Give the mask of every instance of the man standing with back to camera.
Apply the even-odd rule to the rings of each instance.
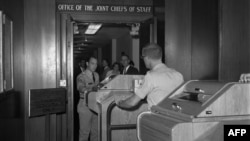
[[[93,141],[97,141],[98,139],[98,125],[97,114],[92,112],[86,105],[85,95],[91,91],[96,90],[99,83],[99,76],[95,71],[97,67],[97,59],[94,57],[90,57],[86,63],[87,67],[86,70],[77,76],[77,91],[78,89],[80,95],[80,99],[78,104],[77,109],[79,116],[80,129],[79,130],[79,141],[88,141],[89,136],[90,134],[90,140]]]
[[[143,80],[142,84],[135,92],[135,94],[124,100],[121,100],[116,102],[118,107],[127,109],[136,106],[139,102],[141,100],[147,97],[147,102],[149,106],[149,109],[152,105],[156,105],[166,97],[175,89],[180,86],[183,82],[183,78],[182,74],[173,69],[168,67],[164,64],[162,62],[162,49],[156,44],[152,43],[145,46],[142,51],[142,59],[144,60],[145,66],[151,71],[148,71]]]

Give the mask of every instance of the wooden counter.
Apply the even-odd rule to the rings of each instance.
[[[150,141],[154,140],[161,141],[220,141],[224,140],[224,125],[250,125],[250,83],[227,82],[213,81],[195,81],[191,80],[184,84],[158,104],[151,107],[150,111],[144,112],[139,115],[137,124],[140,141]]]
[[[103,86],[106,87],[96,92],[92,92],[88,94],[87,99],[88,106],[90,109],[98,114],[99,136],[99,141],[137,141],[136,124],[137,116],[144,111],[148,111],[148,106],[145,102],[140,104],[132,110],[124,110],[117,107],[115,103],[118,100],[125,99],[130,96],[134,94],[132,90],[133,90],[132,85],[133,85],[132,81],[139,78],[140,78],[141,80],[142,76],[129,76],[121,76],[117,78],[111,82],[115,85],[110,84]],[[111,88],[113,89],[106,89]]]

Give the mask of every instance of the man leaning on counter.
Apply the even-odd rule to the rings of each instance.
[[[133,107],[137,105],[140,101],[146,97],[147,97],[147,102],[149,106],[149,108],[153,105],[157,104],[166,97],[175,89],[179,86],[184,82],[182,74],[173,69],[168,67],[163,63],[162,62],[162,51],[161,47],[156,44],[152,43],[150,43],[143,48],[142,53],[142,59],[144,60],[145,66],[149,69],[150,69],[147,73],[144,78],[141,86],[137,89],[133,95],[124,100],[117,101],[116,103],[118,107],[128,109]]]
[[[98,127],[97,122],[98,122],[97,118],[97,114],[91,111],[86,104],[86,99],[85,101],[86,94],[90,92],[91,91],[95,91],[97,88],[98,83],[99,85],[99,75],[95,72],[97,67],[97,58],[93,57],[91,57],[87,60],[86,65],[87,66],[86,70],[81,73],[77,76],[77,90],[79,91],[80,97],[77,107],[77,109],[79,116],[79,122],[80,126],[79,133],[79,141],[88,141],[90,134],[90,141],[97,141],[98,139]]]

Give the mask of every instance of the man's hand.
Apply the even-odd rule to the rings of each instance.
[[[124,100],[117,100],[119,101],[115,101],[116,105],[119,107],[120,107],[120,103]]]
[[[93,86],[92,89],[92,91],[98,91],[98,86]]]
[[[117,106],[121,108],[128,109],[132,108],[138,104],[140,102],[141,98],[134,94],[128,98],[124,100],[122,100],[116,101]]]
[[[243,83],[247,83],[250,82],[250,73],[246,73],[248,74],[241,74],[239,82]]]

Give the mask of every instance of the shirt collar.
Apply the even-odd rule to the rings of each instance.
[[[128,65],[125,70],[127,71],[130,66],[131,65]]]
[[[165,66],[165,64],[161,63],[160,63],[155,66],[154,67],[152,70],[155,70],[163,66]]]
[[[90,76],[91,76],[93,72],[92,72],[88,69],[86,69],[86,74]]]

